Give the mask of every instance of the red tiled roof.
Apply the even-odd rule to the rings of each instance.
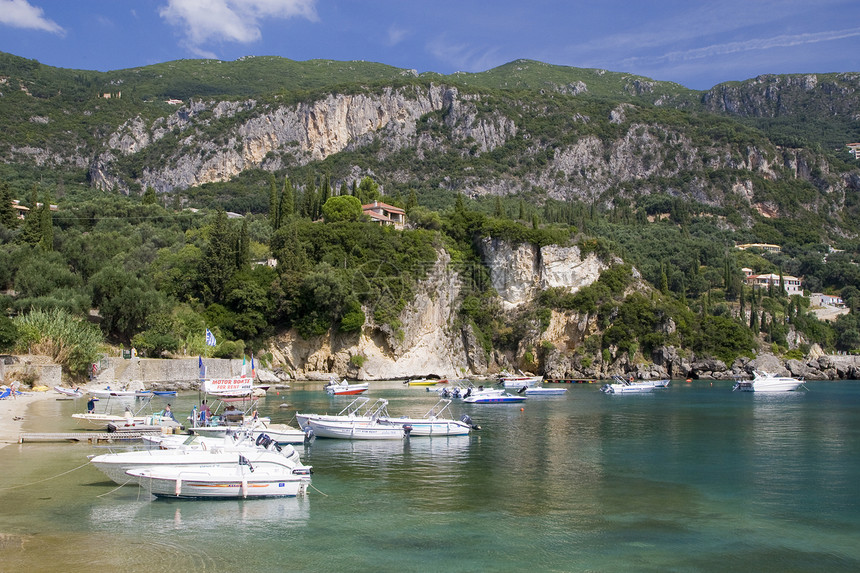
[[[380,208],[387,211],[406,215],[403,209],[380,202],[377,201],[373,203],[362,205],[362,209],[366,211],[370,209]]]

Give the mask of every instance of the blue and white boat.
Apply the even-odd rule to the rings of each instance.
[[[477,389],[470,388],[467,392],[463,399],[464,403],[482,404],[485,403],[509,403],[522,402],[526,400],[526,395],[513,395],[508,393],[503,389],[485,389],[480,387]]]

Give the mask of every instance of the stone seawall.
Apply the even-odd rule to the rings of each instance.
[[[99,370],[91,383],[101,386],[124,387],[135,390],[144,387],[148,389],[186,389],[195,388],[200,379],[200,372],[198,358],[176,359],[155,359],[139,358],[125,359],[117,357],[111,357],[101,361]],[[243,361],[239,359],[223,359],[208,358],[202,359],[207,378],[228,378],[242,374]],[[245,371],[250,374],[250,364],[245,362]]]

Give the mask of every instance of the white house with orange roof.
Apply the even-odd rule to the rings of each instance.
[[[803,295],[802,283],[801,279],[790,275],[784,275],[780,278],[780,274],[771,273],[767,274],[750,274],[745,279],[745,283],[750,286],[760,288],[769,288],[771,285],[779,289],[781,280],[784,282],[785,291],[790,295]]]
[[[372,204],[361,205],[364,214],[370,217],[371,221],[384,226],[392,226],[396,229],[401,230],[404,228],[406,219],[404,210],[375,200]]]

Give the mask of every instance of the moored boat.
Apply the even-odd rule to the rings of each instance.
[[[296,469],[309,473],[311,468],[302,464],[299,455],[292,446],[285,446],[280,449],[268,449],[255,445],[257,442],[229,444],[225,440],[225,445],[208,445],[198,448],[151,449],[105,454],[93,457],[90,463],[101,471],[110,479],[120,485],[127,483],[129,479],[126,474],[127,470],[158,467],[177,466],[192,470],[199,467],[230,466],[235,465],[238,453],[242,455],[256,467],[264,468],[271,467],[284,468],[289,471]]]
[[[409,425],[395,426],[381,424],[376,421],[325,421],[311,418],[308,422],[309,431],[316,437],[326,438],[360,440],[394,440],[403,439],[408,436],[412,429]]]
[[[409,386],[433,386],[440,382],[434,379],[420,378],[421,379],[408,380],[403,382]]]
[[[74,398],[78,398],[84,396],[84,392],[78,388],[70,388],[59,386],[54,386],[54,389],[56,392],[65,396],[69,396]]]
[[[451,399],[441,399],[422,418],[400,417],[385,416],[378,419],[379,424],[401,427],[411,426],[410,436],[447,436],[468,435],[472,429],[478,429],[478,426],[472,424],[471,418],[465,415],[459,420],[454,420],[447,415]]]
[[[486,403],[507,403],[522,402],[526,400],[526,396],[521,394],[513,395],[502,389],[485,389],[480,387],[477,389],[470,388],[464,396],[462,402],[467,403],[479,404]]]
[[[524,390],[524,394],[527,396],[535,396],[558,395],[563,395],[567,393],[567,388],[552,388],[540,386],[536,386],[532,387],[526,387]]]
[[[522,373],[518,376],[509,374],[504,372],[499,377],[499,381],[506,389],[518,389],[524,387],[531,387],[541,383],[543,376],[528,376]]]
[[[246,458],[239,456],[232,467],[219,466],[190,468],[173,466],[140,468],[130,469],[125,472],[129,479],[135,481],[145,490],[158,497],[183,498],[238,498],[261,497],[294,497],[304,495],[310,482],[310,476],[302,470],[272,467],[262,467],[256,466]]]
[[[368,382],[362,383],[350,384],[345,380],[339,381],[335,378],[332,378],[326,386],[324,386],[324,390],[331,395],[355,395],[360,394],[368,390],[369,386]]]
[[[311,419],[326,421],[361,421],[370,422],[382,416],[387,416],[387,400],[381,399],[371,403],[369,398],[361,396],[355,399],[337,414],[310,414],[296,413],[296,420],[303,431],[308,429],[308,421]]]
[[[752,381],[738,381],[732,390],[756,392],[782,392],[795,391],[804,384],[804,380],[787,376],[779,376],[766,372],[754,371],[754,377]]]

